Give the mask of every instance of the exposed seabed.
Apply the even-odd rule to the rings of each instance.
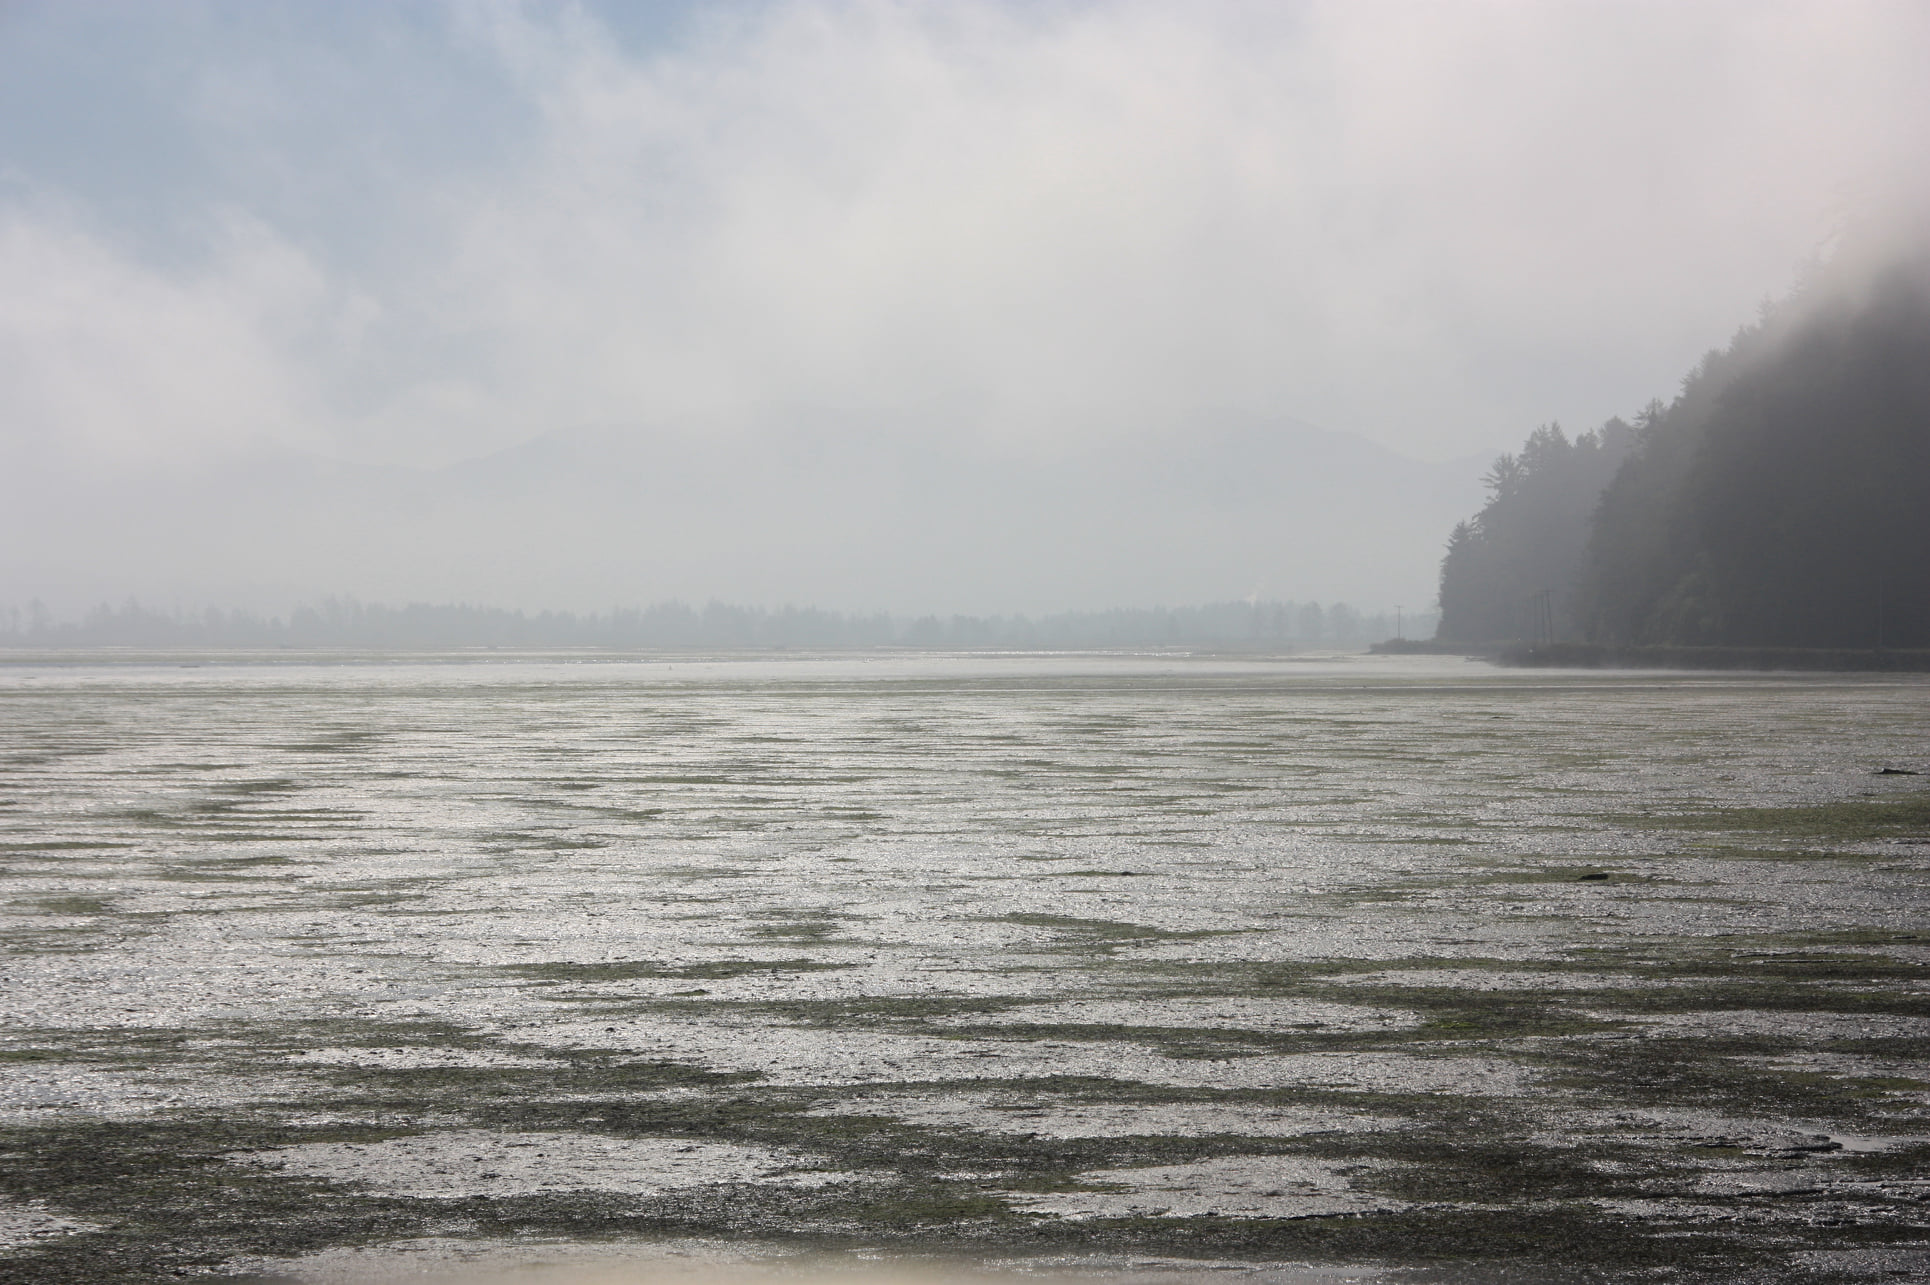
[[[1930,767],[1930,679],[1513,672],[1447,658],[964,657],[295,662],[212,657],[0,668],[0,883],[9,911],[0,1085],[0,1281],[325,1280],[551,1271],[625,1280],[668,1273],[995,1275],[1300,1281],[1869,1281],[1930,1274],[1930,795],[1902,770]]]

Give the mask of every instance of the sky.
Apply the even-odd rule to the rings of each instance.
[[[1389,495],[1432,524],[1469,502],[1484,461],[1550,419],[1580,430],[1674,392],[1687,368],[1788,287],[1849,219],[1906,203],[1930,145],[1930,6],[1907,2],[1429,3],[889,3],[590,4],[0,0],[0,457],[13,477],[15,519],[0,518],[0,595],[290,598],[342,591],[567,605],[672,593],[924,610],[1088,605],[1070,568],[1029,580],[1024,542],[975,563],[958,479],[1118,476],[1081,462],[1136,456],[1129,507],[1170,511],[1191,553],[1168,573],[1084,575],[1089,594],[1192,600],[1233,592],[1341,594],[1378,606],[1428,593],[1440,540],[1366,568],[1333,552],[1359,533],[1359,505],[1318,513],[1327,437],[1437,472]],[[581,531],[567,467],[538,449],[548,499],[474,490],[467,466],[560,437],[647,459],[709,479],[709,500],[662,501],[658,515],[700,511],[737,551],[654,549],[627,569],[575,541],[626,540],[622,521]],[[1164,495],[1162,471],[1244,473],[1258,460],[1291,473],[1299,526],[1212,526],[1213,504]],[[934,575],[829,572],[877,559],[894,526],[827,526],[882,488],[899,523],[946,511],[961,525],[927,549]],[[617,568],[489,578],[490,553],[458,573],[450,550],[506,524],[533,559]],[[1079,542],[1090,485],[1043,540]],[[432,500],[395,496],[399,474],[431,478]],[[762,479],[738,498],[720,459]],[[774,556],[807,545],[824,567]],[[1255,541],[1291,545],[1268,565]]]

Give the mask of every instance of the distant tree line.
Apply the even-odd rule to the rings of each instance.
[[[1844,253],[1690,372],[1673,404],[1651,403],[1632,427],[1615,420],[1570,442],[1554,425],[1536,431],[1518,456],[1504,456],[1487,478],[1490,497],[1482,512],[1454,530],[1441,568],[1439,639],[1460,643],[1581,639],[1605,644],[1887,648],[1930,648],[1930,249],[1919,248],[1870,267],[1870,256]]]
[[[1579,604],[1573,591],[1587,562],[1590,525],[1586,519],[1633,450],[1639,430],[1613,418],[1599,429],[1569,439],[1558,424],[1545,425],[1531,434],[1519,455],[1503,455],[1484,478],[1490,497],[1482,512],[1453,529],[1442,565],[1439,636],[1445,640],[1472,641],[1577,636]]]
[[[96,607],[77,620],[58,621],[38,603],[0,613],[0,647],[44,649],[99,647],[190,649],[354,648],[380,650],[500,648],[711,649],[825,649],[887,647],[1040,650],[1175,647],[1266,650],[1363,646],[1392,637],[1403,624],[1393,613],[1365,614],[1343,603],[1235,602],[1183,608],[1121,609],[1044,615],[913,617],[837,613],[813,608],[764,609],[713,602],[701,608],[675,602],[603,613],[537,612],[462,604],[381,605],[334,598],[278,617],[215,609],[188,612],[151,609],[136,602]],[[1404,620],[1408,637],[1433,628],[1432,617]]]

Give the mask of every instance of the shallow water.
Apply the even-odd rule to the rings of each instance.
[[[870,656],[757,659],[670,657],[160,657],[0,666],[0,848],[4,848],[8,1046],[0,1093],[20,1233],[1,1250],[51,1280],[280,1269],[425,1241],[650,1247],[680,1237],[994,1256],[1142,1253],[1213,1261],[1425,1265],[1443,1254],[1576,1269],[1581,1236],[1593,1267],[1811,1279],[1817,1254],[1923,1238],[1930,1107],[1930,845],[1914,813],[1867,823],[1857,807],[1908,805],[1922,786],[1877,767],[1930,768],[1930,682],[1914,677],[1517,673],[1450,658]],[[1882,1147],[1768,1147],[1800,1118],[1805,1135],[1888,1139]],[[545,1179],[527,1138],[562,1156]]]

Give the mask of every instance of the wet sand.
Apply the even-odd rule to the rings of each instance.
[[[943,1262],[1008,1273],[1419,1280],[1877,1280],[1922,1268],[1930,1236],[1930,816],[1923,780],[1877,770],[1930,767],[1930,678],[1501,671],[1454,658],[864,657],[156,657],[0,666],[0,830],[9,946],[0,1086],[0,1280],[133,1282],[181,1276],[376,1279],[437,1265],[659,1272],[665,1263]]]

